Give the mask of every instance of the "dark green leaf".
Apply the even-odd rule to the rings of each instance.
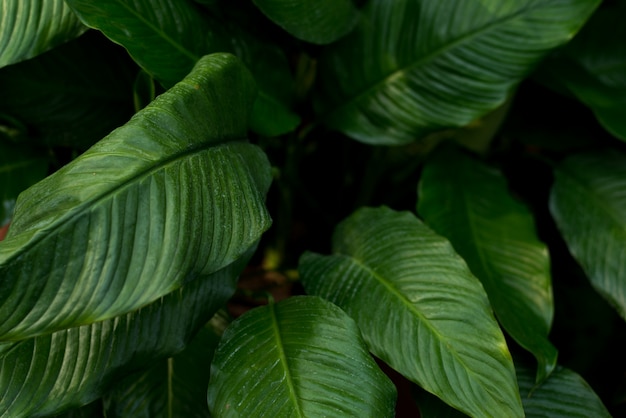
[[[518,82],[528,75],[542,57],[552,49],[568,41],[576,32],[599,3],[599,0],[487,0],[481,1],[447,0],[430,1],[420,0],[371,0],[366,5],[360,22],[352,33],[329,49],[321,63],[322,98],[320,107],[329,125],[363,142],[378,144],[400,144],[410,142],[433,130],[455,126],[463,126],[502,104]]]
[[[236,279],[251,255],[252,250],[243,257],[220,271],[194,281],[151,304],[131,313],[89,325],[68,329],[14,343],[12,349],[0,357],[0,416],[15,417],[32,417],[49,415],[92,402],[112,387],[116,386],[119,379],[132,372],[153,366],[154,362],[180,352],[190,338],[234,292]]]
[[[264,205],[264,196],[271,181],[269,162],[260,149],[246,142],[246,123],[254,96],[254,83],[249,73],[234,56],[217,54],[202,58],[187,78],[158,98],[129,121],[64,168],[22,193],[17,201],[13,223],[6,238],[0,245],[0,340],[15,340],[102,320],[135,310],[193,280],[205,277],[231,263],[249,249],[269,226],[270,220]]]
[[[351,0],[253,0],[256,5],[272,20],[296,37],[306,41],[318,44],[325,44],[333,42],[348,33],[356,24],[358,17],[358,12]]]
[[[555,171],[556,178],[550,197],[550,209],[558,227],[572,254],[581,265],[596,290],[615,307],[622,318],[626,319],[626,192],[626,156],[615,151],[608,151],[571,156],[561,163]]]
[[[393,385],[377,366],[369,354],[354,321],[339,308],[317,297],[291,297],[280,303],[254,309],[243,315],[226,330],[213,360],[207,401],[213,414],[220,417],[341,417],[393,417],[396,391]]]
[[[321,296],[337,304],[356,320],[372,353],[408,378],[456,408],[475,416],[523,416],[512,361],[503,335],[496,322],[483,287],[452,248],[449,242],[436,234],[410,213],[393,211],[385,207],[361,209],[337,226],[333,239],[333,255],[325,256],[307,253],[301,258],[300,268],[303,285],[308,293]]]
[[[67,6],[63,0],[47,0],[43,1],[21,0],[0,0],[0,67],[15,63],[33,57],[80,35],[86,29]]]
[[[448,150],[440,153],[425,166],[420,182],[418,211],[433,229],[450,240],[456,250],[465,260],[474,274],[481,280],[497,317],[504,328],[520,345],[534,354],[538,361],[537,380],[544,380],[556,365],[557,351],[548,340],[554,309],[551,283],[549,258],[546,246],[537,238],[533,216],[527,208],[510,195],[505,178],[498,172],[461,153]]]
[[[133,115],[132,99],[132,82],[136,68],[123,49],[113,45],[98,33],[87,33],[80,38],[30,60],[4,68],[0,70],[0,89],[2,96],[0,111],[20,121],[27,129],[29,138],[52,145],[72,146],[85,149],[128,120]]]

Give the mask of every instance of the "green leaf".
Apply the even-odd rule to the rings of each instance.
[[[507,332],[523,347],[533,353],[538,362],[537,379],[541,381],[547,377],[556,365],[557,351],[548,339],[554,311],[551,282],[549,257],[546,246],[537,237],[533,215],[528,208],[511,196],[504,176],[499,172],[461,153],[448,150],[437,154],[425,167],[420,180],[418,212],[435,231],[449,239],[457,252],[464,258],[474,275],[480,279],[486,291],[497,318]]]
[[[221,270],[201,279],[196,280],[151,304],[131,313],[88,325],[68,329],[14,343],[12,349],[0,356],[0,416],[17,417],[45,416],[54,414],[92,402],[112,387],[117,387],[121,378],[132,372],[153,366],[156,361],[180,352],[191,337],[233,294],[237,277],[254,251],[250,251],[240,259]]]
[[[325,417],[329,416],[354,417],[394,417],[396,390],[392,383],[380,370],[370,356],[355,323],[339,308],[317,297],[296,296],[279,303],[257,308],[248,312],[235,321],[226,330],[216,352],[211,368],[211,377],[207,396],[210,409],[215,416],[226,417]]]
[[[89,0],[66,0],[81,19],[90,27],[99,29],[113,41],[124,46],[139,65],[166,87],[172,86],[186,75],[202,55],[215,52],[230,52],[240,57],[255,76],[260,90],[255,110],[252,129],[264,135],[272,136],[292,131],[298,124],[300,118],[290,110],[290,101],[285,99],[284,91],[290,88],[291,76],[287,60],[277,47],[263,43],[236,27],[232,26],[206,15],[190,0],[180,0],[173,2],[166,0],[135,0],[123,2],[116,0],[104,0],[96,2]],[[267,114],[272,114],[273,120],[267,121]]]
[[[626,105],[626,45],[623,41],[626,37],[626,29],[621,23],[626,17],[626,5],[622,2],[606,4],[596,12],[574,40],[570,44],[542,66],[540,74],[550,88],[563,87],[589,107],[603,126],[616,137],[626,141],[626,117],[623,109]]]
[[[0,246],[0,341],[16,340],[118,316],[150,303],[190,281],[205,277],[231,263],[255,244],[271,222],[264,204],[264,197],[271,181],[269,164],[261,149],[245,142],[247,117],[253,102],[254,84],[248,72],[235,57],[227,54],[216,54],[201,59],[189,76],[137,114],[129,121],[64,168],[22,193],[17,201],[14,220],[7,236]]]
[[[132,96],[132,82],[137,69],[123,49],[110,43],[106,38],[93,31],[33,59],[0,69],[0,89],[2,96],[0,103],[0,112],[10,116],[26,126],[29,139],[51,145],[71,146],[84,150],[133,116],[133,108],[129,100]]]
[[[0,0],[0,67],[8,65],[31,58],[82,34],[86,29],[72,12],[63,0],[34,1],[30,0]]]
[[[550,210],[570,252],[580,264],[590,280],[592,285],[618,312],[626,320],[626,193],[626,156],[616,151],[605,151],[571,156],[562,162],[555,171],[555,181],[550,198]]]
[[[352,33],[330,48],[321,60],[321,109],[328,125],[366,143],[390,145],[408,143],[431,131],[448,127],[463,126],[502,104],[518,82],[528,75],[548,51],[570,40],[598,4],[600,0],[485,0],[481,1],[447,0],[432,1],[418,0],[372,0],[364,7],[361,20]]]
[[[211,360],[220,338],[210,327],[203,327],[183,352],[173,357],[163,360],[144,372],[132,375],[116,384],[113,391],[105,396],[106,416],[110,418],[117,417],[151,418],[168,417],[202,418],[210,416],[206,400],[206,391],[209,381],[209,373]]]
[[[46,176],[48,167],[47,160],[43,155],[30,149],[13,144],[0,141],[0,226],[4,225],[11,219],[15,202],[19,193],[33,184]]]
[[[519,386],[525,413],[527,418],[540,418],[544,417],[557,418],[572,418],[576,417],[585,418],[592,417],[596,418],[611,417],[601,400],[583,378],[571,370],[558,366],[548,379],[539,386],[535,385],[532,370],[521,367],[516,367]]]
[[[354,26],[358,19],[358,12],[351,0],[252,0],[262,10],[264,14],[291,34],[300,39],[317,44],[325,44],[333,42],[348,33]]]
[[[504,337],[497,324],[482,286],[455,252],[449,242],[436,234],[409,212],[399,212],[384,207],[376,209],[368,208],[359,210],[338,226],[333,237],[333,255],[327,256],[305,253],[300,262],[301,279],[307,293],[323,297],[337,304],[356,320],[372,353],[408,378],[456,408],[474,416],[523,416],[512,362]]]

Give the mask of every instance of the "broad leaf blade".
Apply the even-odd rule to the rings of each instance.
[[[272,20],[293,35],[300,39],[317,44],[325,44],[333,42],[348,33],[356,24],[358,17],[358,12],[351,0],[254,0],[255,4]]]
[[[405,376],[453,406],[473,416],[523,416],[511,358],[503,336],[494,318],[486,295],[480,283],[470,272],[463,260],[455,254],[449,242],[436,234],[408,212],[395,212],[385,207],[376,209],[361,209],[338,226],[333,237],[333,255],[325,256],[307,253],[301,258],[300,268],[303,284],[308,293],[321,296],[337,304],[356,320],[371,351]]]
[[[622,318],[626,319],[626,193],[626,156],[615,151],[607,151],[572,156],[561,163],[555,171],[555,181],[550,198],[550,210],[563,237],[571,253],[580,264],[594,287],[618,312]]]
[[[371,358],[354,321],[337,307],[318,298],[299,296],[250,311],[231,324],[227,329],[217,350],[211,368],[211,376],[208,393],[208,402],[213,415],[222,417],[239,416],[298,417],[348,416],[357,417],[393,417],[396,394],[395,388]]]
[[[521,396],[527,418],[539,418],[543,417],[560,418],[586,418],[590,417],[599,418],[612,417],[600,399],[583,378],[571,370],[558,366],[546,381],[538,386],[535,385],[532,370],[521,367],[516,367]]]
[[[556,365],[557,351],[548,339],[554,311],[550,272],[549,258],[546,246],[537,238],[533,215],[525,206],[510,195],[506,181],[502,174],[461,153],[449,150],[440,153],[426,165],[420,179],[418,211],[433,229],[450,240],[456,251],[464,258],[474,275],[482,281],[497,318],[505,330],[523,347],[532,352],[538,361],[537,380],[544,380]]]
[[[252,250],[239,260],[210,276],[195,281],[134,312],[111,319],[17,342],[10,351],[0,356],[0,416],[21,417],[48,416],[92,402],[130,373],[153,366],[154,362],[180,352],[191,337],[233,294],[237,277],[252,254]]]
[[[321,63],[322,94],[320,107],[329,125],[363,142],[379,144],[400,144],[410,142],[433,130],[464,125],[501,105],[514,87],[529,73],[546,53],[569,40],[576,32],[598,4],[599,0],[498,0],[476,1],[454,0],[424,1],[402,0],[396,1],[372,0],[364,7],[361,20],[353,32],[328,50]]]
[[[86,29],[68,7],[63,0],[48,0],[44,1],[22,0],[0,0],[0,67],[15,63],[35,56],[76,37],[83,33]]]
[[[268,161],[260,149],[245,142],[247,116],[253,102],[254,84],[247,70],[232,55],[219,54],[204,57],[185,80],[158,98],[129,121],[64,168],[21,194],[16,206],[14,220],[7,236],[0,246],[0,340],[16,340],[109,318],[134,310],[151,302],[192,280],[205,277],[231,263],[247,251],[268,227],[270,220],[264,205],[264,196],[271,180]]]

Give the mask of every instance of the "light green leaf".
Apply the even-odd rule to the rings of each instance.
[[[321,91],[320,109],[329,125],[360,141],[375,144],[400,144],[410,142],[431,131],[443,128],[463,126],[501,105],[517,84],[530,73],[548,51],[570,40],[598,4],[600,0],[485,0],[481,1],[447,0],[430,1],[422,0],[371,0],[364,7],[361,20],[353,32],[329,49],[320,64]]]
[[[333,42],[348,33],[356,24],[358,17],[358,12],[351,0],[252,0],[262,10],[264,14],[287,31],[299,39],[318,44],[325,44]]]
[[[396,388],[377,366],[369,354],[354,321],[339,308],[317,297],[298,296],[249,311],[231,324],[226,330],[216,352],[211,368],[211,375],[207,397],[211,413],[220,417],[336,417],[394,417]]]
[[[129,121],[64,168],[22,193],[17,201],[13,223],[6,238],[0,245],[0,341],[16,340],[106,319],[126,313],[152,302],[188,282],[205,277],[231,263],[247,251],[270,225],[270,219],[263,202],[271,180],[269,164],[261,149],[246,142],[246,123],[254,96],[254,83],[248,72],[235,57],[227,54],[216,54],[201,59],[189,76],[137,114]]]
[[[616,151],[606,151],[572,156],[563,161],[555,171],[555,181],[550,198],[550,210],[570,252],[580,264],[590,280],[592,285],[618,312],[626,320],[626,192],[626,156]]]
[[[582,418],[607,418],[612,417],[600,399],[583,378],[571,370],[558,366],[548,379],[539,386],[535,386],[532,370],[521,367],[516,367],[519,386],[525,413],[527,418],[573,418],[577,417]]]
[[[133,114],[133,107],[129,100],[132,96],[132,81],[137,68],[123,49],[107,40],[101,34],[91,31],[80,37],[35,58],[0,70],[0,89],[2,96],[0,103],[0,112],[20,121],[27,129],[28,139],[49,145],[75,147],[84,150],[127,121]]]
[[[0,141],[0,226],[4,225],[11,219],[15,202],[19,193],[41,179],[47,174],[48,164],[47,159],[40,153],[38,153],[29,148],[19,146],[9,143]]]
[[[557,351],[548,339],[554,311],[550,272],[549,257],[546,246],[537,237],[533,215],[525,206],[510,195],[506,181],[501,173],[457,151],[447,150],[438,154],[424,167],[419,188],[418,212],[435,231],[449,239],[457,252],[464,258],[474,275],[481,280],[497,317],[505,330],[523,347],[532,352],[538,362],[537,381],[545,379],[556,365]]]
[[[285,98],[285,89],[290,94],[291,76],[287,60],[282,52],[275,46],[266,44],[256,39],[241,29],[208,16],[191,0],[135,0],[122,2],[118,0],[103,0],[95,2],[88,0],[66,0],[81,19],[89,26],[100,30],[113,41],[124,46],[139,65],[166,87],[172,86],[186,75],[202,55],[215,52],[231,52],[241,58],[255,76],[260,90],[255,108],[255,113],[253,129],[264,135],[273,136],[291,131],[299,124],[299,117],[290,110],[290,99]],[[268,112],[273,113],[273,122],[264,124]],[[271,70],[266,68],[271,64]]]
[[[12,349],[0,356],[0,416],[13,418],[46,416],[84,405],[96,399],[109,389],[118,385],[121,378],[132,372],[153,366],[156,361],[180,352],[191,337],[234,292],[237,277],[253,253],[250,251],[240,259],[223,269],[206,277],[194,281],[151,304],[131,313],[88,325],[64,330],[14,343]]]
[[[0,0],[0,67],[15,63],[35,56],[76,37],[83,33],[86,29],[68,7],[63,0]]]
[[[305,253],[300,262],[301,279],[307,293],[323,297],[337,304],[356,320],[372,353],[408,378],[456,408],[473,416],[500,416],[515,417],[523,415],[512,362],[504,337],[494,318],[486,295],[479,281],[475,278],[447,240],[437,235],[409,212],[396,212],[384,207],[376,209],[367,208],[359,210],[338,226],[333,237],[333,255],[327,256]]]

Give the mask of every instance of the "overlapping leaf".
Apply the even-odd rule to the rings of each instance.
[[[503,103],[513,87],[527,75],[548,51],[570,40],[598,4],[598,0],[493,0],[479,1],[451,0],[428,1],[424,0],[373,0],[368,2],[362,12],[362,18],[354,31],[331,48],[323,58],[321,65],[322,96],[320,109],[329,125],[363,142],[381,144],[398,144],[410,142],[430,131],[453,126],[463,126]]]
[[[351,0],[254,0],[255,4],[271,19],[290,33],[299,38],[306,41],[319,44],[326,44],[335,41],[351,30],[357,22],[358,12]]]
[[[453,406],[473,416],[523,416],[513,365],[504,337],[497,324],[482,286],[455,252],[448,241],[436,234],[408,212],[396,212],[384,207],[376,209],[361,209],[338,226],[333,237],[333,255],[327,256],[306,253],[301,259],[300,268],[303,285],[308,293],[321,296],[337,304],[356,320],[371,351],[405,376]]]
[[[213,415],[223,417],[251,417],[255,416],[282,417],[394,417],[396,388],[377,366],[369,354],[354,321],[337,307],[317,297],[300,296],[290,298],[277,304],[257,308],[245,314],[228,327],[213,359],[208,394],[208,403]]]
[[[131,372],[152,366],[155,360],[159,360],[181,351],[189,339],[234,292],[237,277],[252,253],[251,251],[239,260],[216,273],[190,283],[155,302],[134,312],[111,319],[17,342],[10,351],[0,356],[0,417],[30,417],[47,416],[88,403],[98,398],[120,379]]]
[[[449,150],[440,153],[425,166],[420,182],[418,209],[420,214],[433,229],[450,240],[456,250],[468,264],[472,271],[482,282],[498,319],[506,331],[522,346],[534,354],[538,362],[537,379],[544,380],[556,365],[557,351],[548,340],[554,310],[547,247],[537,238],[533,216],[528,209],[510,195],[505,178],[498,172],[461,153]]]
[[[0,0],[0,67],[15,63],[33,57],[80,35],[86,28],[72,12],[63,0],[48,0],[44,1],[22,0]]]
[[[21,194],[16,204],[15,217],[6,239],[0,245],[0,341],[17,340],[118,316],[150,303],[190,281],[206,277],[237,259],[257,241],[270,222],[263,200],[271,179],[267,159],[261,150],[245,141],[247,119],[254,97],[254,85],[251,76],[235,57],[226,53],[203,57],[186,79],[158,98],[129,121],[64,168]]]
[[[252,71],[260,88],[255,113],[261,112],[261,116],[255,116],[253,128],[264,135],[277,135],[295,129],[300,119],[289,108],[290,102],[285,99],[285,89],[289,90],[291,76],[287,61],[280,50],[274,46],[265,44],[247,35],[241,29],[228,27],[223,23],[205,14],[190,0],[169,1],[165,0],[134,0],[130,1],[106,0],[95,2],[88,0],[66,0],[85,24],[102,31],[108,37],[126,48],[138,64],[165,86],[170,86],[182,79],[202,55],[214,52],[231,52],[239,56]],[[273,122],[269,124],[262,123],[268,113],[273,115]],[[264,62],[272,63],[272,71],[268,71]]]
[[[607,300],[612,304],[622,317],[626,320],[626,156],[616,151],[605,151],[571,156],[558,166],[555,173],[555,181],[550,198],[550,210],[563,237],[571,253],[580,264],[589,278],[594,288]]]

